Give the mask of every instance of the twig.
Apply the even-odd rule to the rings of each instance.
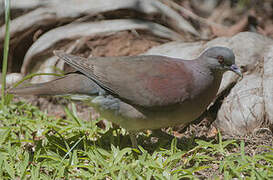
[[[195,14],[189,10],[181,6],[176,3],[169,0],[158,0],[161,1],[163,3],[164,3],[178,10],[182,13],[183,13],[192,18],[196,20],[205,24],[207,24],[211,26],[224,27],[226,27],[222,25],[214,22],[210,21]]]

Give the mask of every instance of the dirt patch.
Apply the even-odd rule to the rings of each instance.
[[[152,47],[155,46],[162,44],[165,40],[157,38],[149,34],[144,34],[143,32],[131,31],[122,31],[124,32],[119,32],[112,35],[101,37],[95,37],[90,40],[86,42],[86,44],[91,51],[92,56],[98,57],[111,56],[131,56],[140,54],[145,52]]]

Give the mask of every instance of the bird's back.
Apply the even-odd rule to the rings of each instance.
[[[192,72],[187,69],[184,62],[191,63],[187,61],[161,56],[145,56],[123,57],[90,58],[89,60],[75,56],[65,54],[57,55],[68,63],[95,81],[101,86],[113,94],[126,101],[136,105],[147,107],[166,106],[178,103],[183,101],[189,97],[192,90],[193,77]]]

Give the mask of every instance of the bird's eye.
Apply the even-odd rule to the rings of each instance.
[[[224,62],[224,57],[220,55],[221,56],[217,56],[218,62],[221,64],[225,63]]]

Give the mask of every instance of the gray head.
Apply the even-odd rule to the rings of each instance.
[[[201,55],[201,59],[204,60],[206,60],[206,62],[209,68],[214,71],[220,72],[224,72],[228,70],[232,71],[239,75],[240,76],[242,76],[242,74],[240,70],[235,63],[235,57],[233,52],[231,49],[224,47],[213,47],[208,49]]]

